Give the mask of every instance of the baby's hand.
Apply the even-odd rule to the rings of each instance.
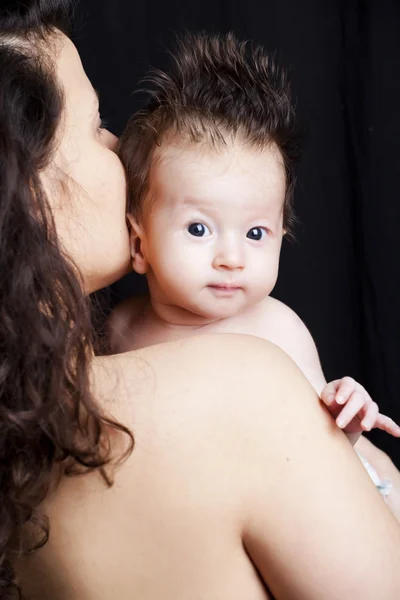
[[[351,377],[343,377],[345,378],[328,383],[322,391],[321,398],[331,414],[335,419],[338,426],[347,434],[360,434],[364,431],[369,431],[373,428],[377,428],[383,430],[396,437],[400,437],[400,427],[389,417],[381,414],[377,405],[371,398],[365,389]]]

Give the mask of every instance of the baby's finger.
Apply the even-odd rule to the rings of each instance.
[[[365,402],[367,398],[367,401],[365,405],[365,414],[361,422],[361,426],[365,431],[369,431],[375,426],[379,412],[379,408],[377,404],[373,402],[369,395],[363,397]]]
[[[379,413],[375,423],[375,427],[387,432],[395,437],[400,437],[400,428],[389,416],[383,415]]]
[[[340,385],[336,393],[335,399],[338,404],[345,404],[349,399],[352,394],[356,391],[357,387],[357,382],[353,378],[349,377],[344,377],[341,381]]]
[[[326,385],[322,391],[321,396],[322,401],[327,405],[330,405],[335,399],[336,393],[340,386],[342,380],[338,379],[331,382],[327,384]]]
[[[336,420],[337,426],[343,429],[354,419],[363,407],[365,402],[364,394],[360,392],[354,392],[351,396],[349,400],[339,415]]]

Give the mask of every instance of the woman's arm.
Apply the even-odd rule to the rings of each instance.
[[[260,390],[259,394],[250,394],[242,425],[252,430],[251,445],[246,446],[248,461],[242,461],[246,513],[244,517],[243,540],[248,553],[277,600],[346,600],[352,598],[396,600],[400,597],[400,527],[383,502],[349,443],[323,408],[316,395],[300,372],[286,356],[261,347],[254,363],[253,385]],[[259,361],[264,353],[264,365],[270,365],[261,377]],[[273,407],[268,399],[272,394],[275,399]]]

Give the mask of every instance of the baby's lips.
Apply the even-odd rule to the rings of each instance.
[[[223,289],[242,289],[242,286],[238,284],[228,283],[215,283],[213,284],[209,284],[209,287],[211,287]]]

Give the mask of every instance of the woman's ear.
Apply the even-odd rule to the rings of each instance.
[[[148,264],[146,255],[144,242],[145,234],[143,228],[130,213],[126,215],[130,226],[130,247],[133,269],[139,274],[146,274],[148,270]]]

